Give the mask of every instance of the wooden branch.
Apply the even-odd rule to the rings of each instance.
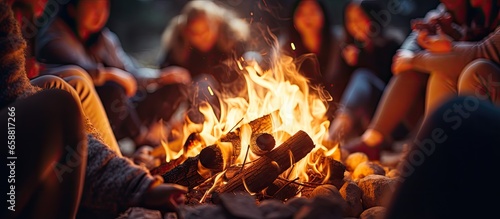
[[[287,180],[278,178],[269,187],[265,190],[266,195],[270,196],[275,199],[279,199],[280,200],[285,201],[297,195],[300,186]]]
[[[161,164],[161,165],[157,167],[150,170],[150,173],[153,175],[162,175],[170,171],[175,168],[179,165],[183,163],[186,159],[186,157],[184,156],[180,156],[180,157],[169,162]]]
[[[202,149],[199,155],[200,164],[207,168],[219,172],[223,170],[223,167],[224,161],[221,149],[216,145],[212,145]]]
[[[252,135],[250,143],[250,150],[255,154],[259,156],[261,156],[267,153],[272,150],[275,146],[276,142],[274,138],[271,134],[265,133],[257,133],[259,134]]]
[[[207,177],[203,177],[199,172],[199,156],[194,156],[196,157],[191,157],[187,158],[184,162],[162,176],[165,183],[173,183],[185,186],[190,189],[200,184],[205,181]]]
[[[169,171],[173,169],[184,162],[187,158],[186,153],[194,147],[198,147],[196,146],[202,147],[206,144],[204,140],[199,133],[191,133],[186,140],[183,146],[184,153],[179,157],[178,158],[162,164],[159,166],[150,170],[150,173],[154,175],[163,175],[167,173]],[[157,157],[160,150],[160,148],[163,153],[165,153],[163,147],[158,147],[153,150],[152,155],[152,156]]]
[[[272,118],[271,114],[267,114],[248,123],[251,128],[252,132],[252,136],[262,133],[270,133],[273,129]],[[239,156],[241,152],[241,131],[238,127],[235,131],[230,132],[223,136],[218,140],[221,142],[228,142],[232,143],[233,147],[232,159],[228,162],[233,164]]]
[[[254,161],[250,166],[243,169],[243,171],[232,178],[224,185],[216,189],[216,193],[232,192],[244,190],[243,180],[246,183],[251,192],[257,192],[269,186],[277,177],[291,166],[290,154],[292,154],[294,162],[297,162],[307,155],[314,147],[314,143],[307,133],[300,131],[275,149]],[[273,169],[279,167],[276,175]]]
[[[260,165],[252,165],[245,169],[240,173],[235,176],[225,185],[216,190],[216,193],[224,193],[240,191],[246,191],[245,184],[246,184],[248,190],[253,193],[258,192],[264,189],[268,186],[278,177],[281,172],[279,165],[275,162],[266,158],[265,163],[261,161]]]

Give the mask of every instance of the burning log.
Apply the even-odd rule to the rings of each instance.
[[[299,161],[309,153],[314,147],[314,143],[307,133],[300,131],[275,149],[254,161],[250,166],[246,168],[240,173],[232,178],[224,185],[216,189],[216,193],[221,193],[239,191],[243,191],[245,188],[244,182],[247,188],[252,192],[259,191],[269,186],[278,176],[286,170],[291,167],[291,160],[290,156],[293,156],[293,161]]]
[[[184,153],[178,158],[170,161],[171,162],[164,163],[157,167],[149,171],[153,175],[163,175],[169,171],[173,169],[182,163],[187,159],[186,153],[190,150],[197,145],[205,145],[205,143],[201,136],[197,133],[191,133],[186,140],[183,146]],[[160,150],[161,148],[162,153],[165,153],[163,147],[158,147],[153,150],[152,155],[152,156],[157,157],[159,156]]]
[[[200,152],[199,156],[200,164],[209,169],[215,170],[219,172],[223,170],[223,161],[224,163],[222,152],[220,148],[216,145],[213,145],[206,147]]]
[[[248,190],[248,192],[259,192],[267,187],[278,177],[281,172],[279,165],[275,162],[270,160],[266,160],[266,162],[261,162],[260,165],[253,165],[245,169],[240,173],[229,180],[227,184],[220,187],[216,190],[216,194],[225,193]]]
[[[271,134],[265,133],[259,133],[255,135],[252,135],[250,146],[250,150],[255,154],[261,156],[272,150],[275,146],[276,142],[274,138]]]
[[[299,190],[299,185],[296,184],[288,180],[278,178],[266,189],[265,193],[266,195],[279,200],[285,201],[293,197],[298,194]]]
[[[196,157],[191,157],[187,158],[184,162],[173,169],[169,171],[162,175],[164,182],[169,183],[174,183],[188,187],[190,189],[200,184],[205,181],[208,177],[202,176],[199,171],[199,156],[194,156]]]
[[[170,183],[176,183],[187,187],[191,189],[192,188],[202,183],[211,176],[215,173],[221,172],[223,169],[223,164],[224,164],[222,152],[218,145],[212,145],[204,148],[197,156],[188,158],[181,164],[176,167],[170,171],[162,175],[165,182]]]
[[[235,162],[241,152],[241,140],[239,132],[239,129],[233,132],[230,132],[224,136],[220,139],[220,142],[228,142],[232,144],[232,151],[229,162],[231,164]]]
[[[272,131],[273,127],[272,119],[271,114],[267,114],[250,122],[249,124],[252,130],[252,133],[268,133]]]
[[[313,179],[311,182],[332,184],[339,188],[344,184],[344,174],[346,170],[346,166],[344,164],[330,156],[325,156],[322,150],[318,150],[312,154],[311,159],[317,163],[316,165],[317,171],[313,171],[311,168],[308,172],[310,178]]]
[[[187,158],[184,162],[168,172],[162,175],[163,179],[166,183],[174,183],[188,187],[190,189],[202,183],[211,176],[207,174],[203,174],[210,170],[206,168],[200,164],[199,154],[196,156]]]
[[[203,148],[200,154],[194,157],[187,158],[183,163],[177,166],[168,172],[162,175],[165,182],[170,183],[176,183],[187,187],[191,189],[192,188],[202,183],[212,175],[219,172],[223,170],[223,166],[224,162],[222,152],[218,145],[210,145],[210,146]]]
[[[252,131],[252,136],[257,135],[263,133],[269,133],[272,131],[273,127],[271,114],[267,114],[248,123]],[[233,151],[232,155],[233,159],[231,163],[238,157],[241,152],[241,137],[240,135],[241,129],[239,128],[234,131],[228,133],[224,136],[220,138],[220,142],[228,142],[232,143],[233,147]]]
[[[153,175],[162,175],[168,172],[176,167],[185,161],[187,159],[183,156],[166,163],[162,164],[159,166],[150,170],[150,173]]]

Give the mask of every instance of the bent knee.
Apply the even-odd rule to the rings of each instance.
[[[374,77],[376,77],[374,73],[370,70],[365,68],[359,68],[355,70],[352,75],[352,79],[360,79],[365,80]]]
[[[497,64],[489,60],[483,59],[477,59],[468,64],[464,69],[461,74],[459,80],[459,87],[466,87],[473,83],[478,83],[480,80],[497,81],[500,79],[500,69]]]
[[[80,67],[75,65],[66,65],[56,70],[59,72],[55,73],[55,74],[59,75],[64,78],[74,76],[80,77],[91,82],[93,81],[87,71]]]
[[[489,60],[483,59],[478,59],[473,61],[466,66],[462,72],[461,77],[462,78],[472,77],[474,75],[481,75],[490,73],[496,69],[498,69],[497,65],[493,62]]]

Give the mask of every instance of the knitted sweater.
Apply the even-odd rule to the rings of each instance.
[[[160,177],[152,177],[145,168],[136,165],[127,158],[119,157],[104,144],[90,122],[86,118],[86,126],[88,145],[87,165],[86,169],[85,180],[80,207],[78,214],[79,217],[106,218],[111,218],[116,217],[128,208],[137,204],[145,191],[154,183],[162,182]],[[43,89],[31,85],[29,80],[26,75],[24,61],[24,51],[26,47],[26,43],[22,37],[19,26],[13,16],[10,7],[2,0],[0,2],[0,107],[3,108],[19,99],[25,98]]]

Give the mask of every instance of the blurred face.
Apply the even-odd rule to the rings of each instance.
[[[351,5],[346,8],[345,19],[345,23],[347,31],[356,39],[362,41],[364,41],[368,39],[370,34],[370,24],[371,22],[369,18],[365,13],[359,6],[355,5]]]
[[[320,32],[324,25],[324,17],[323,12],[318,2],[314,0],[302,0],[299,4],[294,15],[293,21],[295,27],[298,32],[302,34],[309,33],[315,33]]]
[[[195,48],[203,52],[207,52],[213,48],[216,43],[218,36],[218,25],[214,22],[210,22],[205,15],[200,15],[189,22],[186,29],[184,33],[188,40],[191,45]]]
[[[109,0],[80,0],[76,9],[75,19],[80,29],[93,33],[100,31],[105,25],[108,19],[109,15],[110,6],[109,5]]]

